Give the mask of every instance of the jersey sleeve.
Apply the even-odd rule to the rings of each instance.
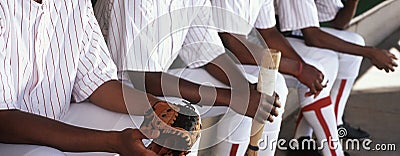
[[[277,13],[279,17],[279,19],[280,27],[281,31],[288,31],[297,30],[310,27],[319,27],[318,11],[317,8],[316,4],[314,0],[276,0]]]
[[[261,8],[258,16],[255,23],[255,27],[261,29],[265,29],[274,27],[276,25],[275,14],[274,4],[274,0],[266,0]]]
[[[94,16],[93,11],[91,6],[88,6],[87,16],[88,22],[87,26],[84,29],[85,32],[81,32],[89,35],[84,39],[83,43],[84,47],[82,51],[79,59],[78,70],[74,85],[73,91],[73,95],[76,101],[80,102],[88,98],[99,86],[108,81],[117,79],[117,69],[109,54],[106,44],[104,40],[97,22]]]
[[[200,67],[210,62],[220,55],[226,52],[223,46],[222,42],[219,37],[217,30],[209,27],[213,25],[211,17],[211,11],[210,7],[206,7],[200,11],[197,15],[188,31],[186,37],[179,55],[184,62],[189,66],[187,67],[193,68]]]
[[[111,57],[117,67],[118,71],[122,71],[124,68],[124,60],[129,49],[134,40],[134,36],[137,36],[138,30],[135,25],[134,17],[137,12],[134,8],[133,1],[102,0],[97,2],[94,8],[95,12],[95,15],[107,44]]]
[[[8,33],[10,32],[9,27],[9,19],[7,7],[0,3],[0,65],[0,110],[15,109],[16,99],[17,99],[15,89],[13,78],[11,63],[11,53],[12,52],[7,49],[6,50],[7,39],[10,34]]]
[[[317,0],[315,1],[318,12],[319,23],[320,22],[325,22],[330,21],[334,19],[337,13],[340,9],[344,7],[343,2],[342,4],[341,0]]]
[[[212,15],[213,21],[219,32],[225,32],[242,35],[248,35],[252,29],[256,18],[254,13],[259,10],[260,7],[258,2],[261,0],[242,1],[244,0],[211,0],[212,6]]]

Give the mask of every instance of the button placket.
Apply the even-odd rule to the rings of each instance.
[[[34,62],[33,63],[36,68],[35,72],[37,77],[36,82],[37,82],[34,87],[33,90],[35,90],[44,78],[44,73],[45,63],[42,55],[46,55],[46,49],[47,51],[50,45],[50,42],[46,34],[47,32],[47,28],[49,21],[50,16],[50,12],[48,7],[47,0],[43,0],[42,3],[41,7],[38,8],[40,13],[38,14],[40,14],[38,18],[37,34],[35,40],[34,58]]]

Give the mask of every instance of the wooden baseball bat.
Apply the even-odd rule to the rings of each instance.
[[[265,94],[271,96],[273,96],[275,89],[275,83],[277,75],[281,57],[281,53],[278,51],[273,49],[269,49],[268,52],[265,53],[261,62],[260,71],[258,80],[257,89],[260,93]],[[246,153],[247,156],[258,156],[259,144],[262,137],[264,126],[264,124],[260,124],[259,122],[253,120],[252,124],[250,142],[249,146]]]

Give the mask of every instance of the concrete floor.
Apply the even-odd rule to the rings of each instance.
[[[359,77],[348,101],[345,114],[346,120],[352,125],[356,127],[361,127],[371,134],[371,148],[375,148],[375,144],[393,144],[398,148],[394,151],[386,151],[346,150],[353,156],[400,156],[400,74],[400,69],[399,67],[395,73],[387,74],[381,71],[377,71],[367,60],[364,60],[362,66]],[[398,56],[400,56],[400,29],[399,29],[378,46],[380,48],[389,49]],[[280,138],[289,139],[293,136],[295,123],[298,113],[293,113],[292,115],[286,118],[282,126]],[[285,156],[285,151],[277,151],[276,156]]]

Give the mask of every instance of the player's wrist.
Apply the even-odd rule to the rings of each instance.
[[[284,74],[291,75],[291,76],[296,77],[296,75],[299,75],[299,69],[302,67],[299,67],[300,63],[305,64],[303,60],[299,59],[300,60],[294,59],[282,58],[281,63],[279,67],[279,72]]]
[[[302,63],[304,62],[298,61],[297,71],[293,76],[297,78],[298,78],[302,75],[303,71],[304,64]]]
[[[120,140],[122,133],[122,131],[112,131],[108,132],[105,132],[104,142],[103,142],[105,145],[105,150],[109,152],[115,153],[119,153],[120,150],[122,146],[121,145],[121,138]]]
[[[371,59],[375,57],[375,55],[374,57],[375,53],[372,47],[363,47],[364,51],[363,49],[364,53],[363,51],[362,56],[366,58]]]

